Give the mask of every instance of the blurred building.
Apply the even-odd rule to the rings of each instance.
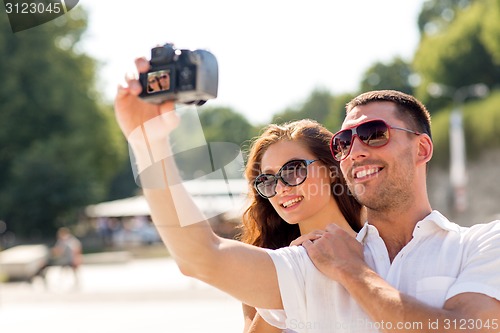
[[[134,245],[149,244],[160,241],[157,231],[151,222],[149,206],[143,195],[95,204],[86,207],[85,214],[89,222],[94,226],[95,230],[103,239],[106,245]],[[243,179],[234,179],[224,180],[218,179],[216,180],[195,180],[184,183],[185,188],[189,192],[198,208],[208,217],[214,231],[222,237],[233,238],[239,232],[238,227],[241,222],[241,217],[246,206],[248,183]]]

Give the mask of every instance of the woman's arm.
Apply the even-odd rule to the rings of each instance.
[[[244,333],[281,333],[284,332],[280,329],[267,323],[256,311],[254,307],[249,306],[245,304],[242,304],[245,323],[244,328]]]
[[[255,308],[246,304],[242,303],[242,307],[244,319],[244,326],[243,333],[248,333],[254,319],[257,313]]]
[[[222,238],[215,235],[210,226],[187,192],[178,180],[177,169],[171,158],[164,158],[169,156],[168,134],[176,125],[176,119],[173,113],[174,106],[173,102],[166,102],[161,105],[156,105],[145,102],[138,97],[142,89],[137,79],[128,77],[126,86],[120,86],[115,101],[115,111],[117,120],[133,151],[141,178],[147,173],[149,178],[154,177],[155,186],[147,186],[143,191],[150,207],[152,219],[162,239],[168,248],[183,274],[199,279],[232,295],[245,303],[264,308],[282,308],[276,272],[271,259],[265,250],[236,241]],[[139,72],[147,72],[150,64],[144,57],[135,61]]]

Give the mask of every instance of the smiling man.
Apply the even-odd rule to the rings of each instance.
[[[351,190],[359,202],[367,207],[367,223],[357,236],[358,243],[335,226],[331,226],[323,236],[313,241],[307,239],[303,244],[316,267],[324,274],[342,285],[382,331],[455,332],[500,332],[500,221],[464,228],[449,221],[437,211],[432,210],[428,197],[426,185],[427,163],[432,158],[433,146],[430,129],[430,115],[424,106],[413,97],[396,91],[385,90],[365,93],[353,99],[347,106],[347,113],[341,130],[334,135],[331,144],[332,155],[341,162],[341,168]]]

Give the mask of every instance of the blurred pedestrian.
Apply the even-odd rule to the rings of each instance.
[[[57,241],[52,249],[53,261],[51,265],[60,266],[63,270],[70,269],[73,274],[74,282],[74,286],[79,286],[79,268],[82,262],[82,246],[80,241],[72,234],[68,228],[63,227],[57,230]]]

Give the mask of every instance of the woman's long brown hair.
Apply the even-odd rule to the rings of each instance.
[[[360,219],[361,211],[361,206],[350,193],[340,170],[339,164],[333,157],[330,151],[329,146],[333,134],[316,121],[308,119],[280,124],[272,124],[267,126],[261,135],[254,140],[251,146],[245,171],[245,176],[249,184],[249,196],[250,204],[243,214],[242,229],[240,240],[246,243],[266,248],[275,249],[287,246],[301,234],[297,224],[292,225],[283,220],[274,209],[268,199],[262,198],[253,187],[254,180],[261,172],[260,166],[263,155],[271,145],[280,141],[287,141],[296,142],[306,148],[321,161],[324,165],[328,166],[335,180],[332,184],[332,193],[340,210],[352,228],[357,232],[361,227]]]

